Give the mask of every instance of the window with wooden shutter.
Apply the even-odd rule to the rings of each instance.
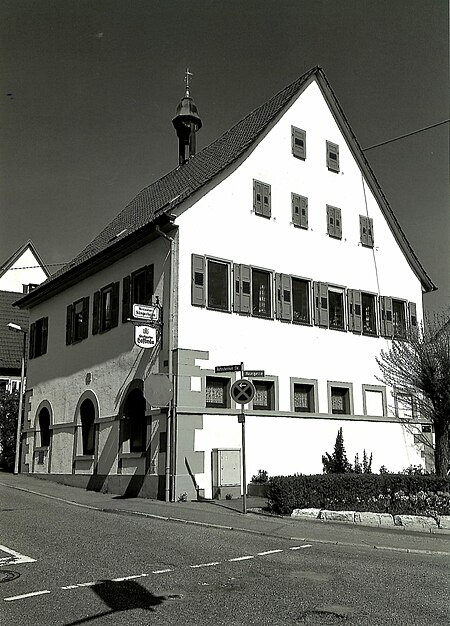
[[[88,337],[89,314],[89,296],[83,298],[83,309],[82,316],[81,335],[81,339],[84,339]]]
[[[399,338],[406,338],[407,333],[406,324],[405,305],[407,304],[403,301],[397,300],[392,299],[392,308],[393,330],[394,337]]]
[[[73,304],[71,304],[67,306],[66,317],[66,345],[68,345],[72,344],[73,340]]]
[[[336,330],[345,330],[344,300],[344,291],[341,289],[328,287],[328,306],[329,328]]]
[[[339,146],[327,140],[326,145],[326,160],[327,166],[330,171],[338,172],[340,171],[339,160]]]
[[[192,266],[191,293],[191,303],[195,306],[205,306],[206,301],[205,278],[205,257],[200,255],[192,254],[191,258]]]
[[[43,317],[30,325],[28,354],[30,359],[36,358],[47,353],[48,331],[48,317]]]
[[[302,159],[306,159],[306,131],[292,126],[291,129],[291,140],[292,154],[296,157]]]
[[[310,313],[310,282],[296,277],[291,277],[292,293],[292,320],[294,323],[307,324],[311,324]]]
[[[100,325],[100,291],[95,291],[93,299],[93,307],[92,330],[92,334],[94,335],[98,334]]]
[[[46,354],[47,350],[48,334],[48,317],[43,317],[42,320],[41,341],[41,355]]]
[[[35,329],[36,325],[37,324],[33,323],[30,325],[29,338],[29,359],[33,359],[35,356]]]
[[[292,317],[292,297],[291,278],[289,275],[276,273],[275,277],[276,299],[276,314],[278,319],[287,321],[291,321]]]
[[[408,304],[409,322],[410,331],[413,335],[417,335],[418,330],[416,304],[413,302],[409,302]]]
[[[315,324],[324,327],[328,327],[329,323],[328,310],[328,284],[320,282],[313,282],[314,302],[314,320]]]
[[[385,296],[380,296],[380,330],[382,335],[386,337],[393,337],[393,321],[392,298]]]
[[[131,277],[128,275],[123,278],[122,287],[122,323],[125,323],[130,320],[131,316]]]
[[[368,335],[377,335],[376,307],[376,295],[363,293],[361,295],[362,323],[362,330],[363,334]]]
[[[333,206],[327,205],[327,232],[329,236],[340,239],[342,238],[342,230],[341,209]]]
[[[239,264],[234,264],[233,268],[234,288],[234,294],[233,307],[234,311],[244,314],[250,314],[251,310],[251,270],[250,266]]]
[[[369,247],[373,247],[374,240],[373,233],[373,219],[366,216],[360,215],[360,240],[362,245]]]
[[[119,318],[119,295],[120,285],[118,281],[113,284],[112,291],[112,301],[111,306],[112,304],[111,320],[113,328],[118,326]],[[152,278],[152,285],[151,289],[153,292],[153,275]],[[153,270],[153,266],[152,267]]]
[[[252,268],[251,277],[252,315],[260,317],[271,317],[272,313],[271,300],[272,300],[271,291],[271,274],[266,271]]]
[[[302,196],[291,192],[292,217],[292,221],[293,225],[301,228],[308,229],[308,198]]]
[[[154,264],[145,266],[135,271],[131,274],[131,310],[133,304],[141,304],[148,305],[152,304]]]
[[[253,207],[256,214],[267,218],[271,218],[271,188],[269,184],[260,181],[254,180],[253,183]]]
[[[361,300],[362,296],[360,291],[352,289],[347,289],[348,313],[348,322],[349,330],[357,333],[361,333],[362,329],[362,307]]]
[[[229,263],[208,259],[207,262],[207,304],[208,308],[225,311],[229,311],[229,275],[230,267]]]

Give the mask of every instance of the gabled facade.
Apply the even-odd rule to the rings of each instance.
[[[21,293],[28,293],[47,279],[51,275],[31,240],[29,240],[12,254],[0,267],[0,291],[5,291]]]
[[[31,309],[29,384],[22,469],[91,488],[174,499],[185,493],[190,497],[220,497],[241,492],[241,442],[240,406],[230,399],[229,388],[240,374],[219,366],[243,363],[257,391],[246,411],[247,477],[263,468],[270,474],[322,472],[321,455],[332,448],[338,428],[343,427],[348,456],[372,451],[375,468],[384,465],[393,470],[421,462],[423,451],[389,407],[396,407],[393,394],[378,383],[376,357],[394,336],[406,337],[422,320],[422,294],[435,288],[403,234],[357,142],[321,69],[315,67],[252,113],[208,147],[180,164],[174,171],[142,191],[74,261],[19,303]],[[132,304],[153,304],[163,307],[155,346],[148,349],[135,345]],[[160,388],[173,385],[173,398],[161,400]],[[191,131],[201,127],[196,116]]]

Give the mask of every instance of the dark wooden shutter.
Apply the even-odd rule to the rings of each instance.
[[[242,313],[249,314],[251,311],[251,267],[246,265],[240,264],[240,279],[241,293],[240,312]]]
[[[342,237],[342,226],[341,209],[336,207],[334,208],[335,216],[335,237],[341,239]]]
[[[293,126],[291,128],[291,140],[292,154],[297,157],[302,159],[306,159],[306,132]]]
[[[131,282],[130,275],[123,277],[122,310],[122,322],[124,323],[128,321],[131,316],[130,304],[131,300]]]
[[[205,267],[206,265],[204,256],[192,254],[191,258],[192,262],[191,303],[195,306],[205,306],[206,300],[205,277]]]
[[[92,334],[94,335],[98,334],[99,330],[100,322],[100,291],[95,291],[93,299],[93,305],[92,328]]]
[[[413,302],[409,302],[408,305],[409,317],[409,321],[410,331],[413,336],[417,336],[418,331],[417,316],[417,308],[415,303]]]
[[[386,337],[393,337],[393,311],[392,298],[385,296],[380,296],[380,312],[381,330],[381,334]]]
[[[301,223],[301,218],[300,195],[293,193],[291,193],[292,216],[292,222],[294,226],[300,227]]]
[[[313,282],[314,304],[314,318],[315,324],[324,327],[328,327],[329,323],[328,310],[328,284],[320,282]]]
[[[83,298],[83,306],[82,319],[81,338],[83,339],[88,337],[89,317],[89,296]]]
[[[66,317],[66,345],[68,345],[72,344],[73,340],[73,304],[71,304],[67,306]]]
[[[145,300],[148,305],[152,304],[152,300],[154,288],[154,265],[152,264],[145,267]]]
[[[362,245],[368,245],[367,221],[368,220],[366,216],[359,215],[360,225],[360,241]]]
[[[263,215],[263,186],[261,182],[254,180],[253,183],[253,206],[254,210],[257,215]]]
[[[112,287],[111,300],[111,327],[117,327],[119,319],[119,282],[115,282]],[[154,266],[149,266],[152,267]]]
[[[307,229],[308,227],[308,198],[301,196],[300,197],[300,226],[303,228]]]
[[[276,302],[276,315],[279,320],[292,321],[292,294],[291,279],[290,275],[276,273],[275,276]]]
[[[33,359],[35,355],[35,334],[36,324],[32,323],[30,327],[29,346],[29,359]]]
[[[48,317],[44,317],[43,319],[42,317],[42,326],[41,347],[41,355],[46,354],[47,350],[48,334]]]
[[[327,213],[327,231],[328,235],[333,236],[334,236],[335,232],[335,218],[334,207],[327,205],[326,209]]]
[[[374,245],[374,241],[373,222],[373,218],[367,218],[368,220],[368,246],[373,247]]]
[[[349,330],[354,332],[361,333],[362,329],[362,306],[361,293],[359,290],[347,289],[348,309],[348,314]]]
[[[271,216],[271,189],[270,185],[266,184],[263,184],[262,187],[263,194],[263,198],[262,215],[265,217],[270,218]]]
[[[241,294],[240,268],[240,264],[233,264],[233,286],[234,284],[233,293],[233,310],[236,312],[240,312]]]
[[[326,161],[328,169],[333,170],[331,171],[339,172],[339,146],[331,142],[327,141],[326,144]]]

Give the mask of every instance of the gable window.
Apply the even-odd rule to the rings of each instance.
[[[154,287],[154,265],[152,264],[143,267],[124,277],[123,282],[122,311],[122,322],[127,322],[132,317],[132,304],[151,304]]]
[[[24,294],[27,294],[34,290],[38,285],[39,284],[30,283],[28,284],[24,284],[22,285]]]
[[[331,171],[336,172],[340,172],[339,159],[339,147],[337,144],[327,141],[326,144],[326,160],[327,168]]]
[[[206,376],[206,407],[215,408],[225,408],[229,406],[229,394],[230,380],[229,378],[215,377]]]
[[[38,357],[47,353],[48,324],[48,317],[43,317],[30,325],[29,348],[29,357],[30,359]]]
[[[291,192],[292,216],[292,222],[294,226],[301,228],[308,229],[308,198]]]
[[[302,159],[306,159],[306,131],[300,129],[293,126],[291,128],[291,142],[292,154],[296,157]]]
[[[315,386],[311,383],[294,383],[293,388],[293,408],[294,412],[307,412],[311,413],[315,412]]]
[[[338,414],[349,415],[353,413],[352,387],[352,383],[340,383],[328,382],[328,393],[329,413],[334,414]]]
[[[271,186],[268,184],[257,180],[253,180],[253,208],[256,214],[267,218],[271,218]]]
[[[327,205],[327,232],[329,236],[338,239],[342,239],[342,230],[341,209],[333,206]]]
[[[94,296],[93,313],[93,321],[92,334],[103,333],[117,326],[119,315],[119,282],[115,282],[104,287],[99,291],[95,292]]]
[[[89,296],[76,301],[76,302],[67,306],[66,323],[66,346],[80,341],[88,337]]]
[[[265,317],[271,317],[272,314],[271,309],[271,290],[270,286],[271,280],[271,274],[266,271],[256,269],[252,269],[252,313],[254,316]]]
[[[373,219],[366,216],[359,215],[360,225],[360,241],[363,246],[372,247],[372,249],[374,244],[373,227]]]
[[[252,406],[253,410],[273,410],[275,406],[274,389],[274,381],[253,381],[255,388],[255,394]]]

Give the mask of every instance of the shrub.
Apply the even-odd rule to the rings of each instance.
[[[251,479],[251,482],[255,484],[263,484],[267,483],[269,479],[268,472],[264,470],[259,469],[257,473],[258,474],[253,475]]]
[[[335,473],[344,473],[352,471],[352,467],[347,458],[344,445],[342,427],[338,431],[335,443],[333,454],[326,453],[322,457],[324,472],[328,474]]]
[[[433,476],[408,474],[365,474],[348,473],[344,474],[327,474],[308,476],[302,475],[270,477],[268,495],[269,508],[275,513],[289,516],[294,508],[322,508],[334,510],[353,510],[397,514],[450,515],[450,479]]]

